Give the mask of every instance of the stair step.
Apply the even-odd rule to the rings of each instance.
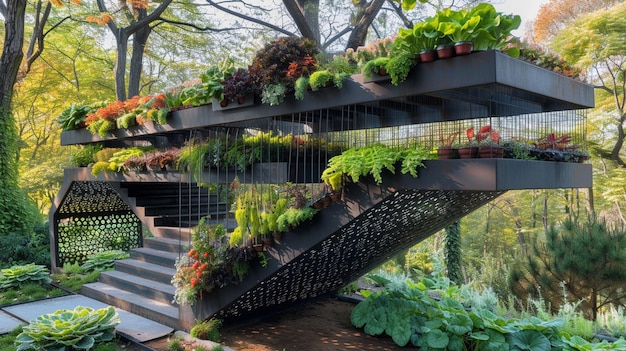
[[[168,304],[173,300],[175,289],[173,285],[152,280],[139,276],[119,271],[112,270],[101,272],[99,280],[100,282],[134,293],[146,298]]]
[[[167,195],[153,194],[149,195],[147,194],[136,198],[136,206],[149,206],[153,205],[158,206],[177,206],[180,204],[205,204],[209,203],[211,204],[220,203],[217,198],[217,196],[187,196],[181,197],[177,194],[171,195]]]
[[[175,253],[181,253],[187,252],[190,245],[188,240],[181,239],[167,238],[144,238],[143,243],[143,247],[157,250]]]
[[[178,240],[179,239],[184,242],[188,242],[191,237],[191,232],[192,234],[193,229],[189,227],[176,227],[160,226],[162,227],[157,227],[151,232],[155,237],[162,238],[174,239]]]
[[[100,282],[84,284],[81,289],[81,294],[83,295],[149,319],[176,329],[183,329],[179,321],[179,309],[169,303],[159,302],[125,290]]]
[[[198,205],[193,205],[185,204],[180,206],[178,205],[174,205],[152,206],[154,205],[144,206],[146,216],[162,216],[166,215],[173,216],[187,216],[191,213],[194,217],[197,213],[206,214],[212,214],[223,215],[229,213],[229,206],[224,203],[210,203]]]
[[[171,284],[171,280],[177,270],[173,267],[167,267],[147,262],[135,260],[136,259],[125,259],[115,261],[115,270],[149,279],[166,284]]]
[[[175,267],[176,258],[180,257],[178,253],[172,253],[153,249],[149,248],[136,248],[131,250],[130,251],[130,258],[145,262],[151,263],[167,267]]]

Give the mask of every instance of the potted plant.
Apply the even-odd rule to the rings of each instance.
[[[378,76],[388,76],[387,65],[391,58],[384,56],[386,57],[378,57],[370,60],[365,63],[362,70],[363,74],[366,78],[370,78]]]
[[[511,34],[512,31],[518,28],[521,23],[521,17],[518,15],[507,15],[497,12],[493,5],[485,3],[481,3],[470,10],[472,16],[479,16],[481,20],[480,24],[474,29],[473,38],[473,42],[474,50],[499,50],[503,49],[515,41]],[[507,50],[508,54],[514,57],[519,56],[519,48],[512,47]]]
[[[247,69],[239,68],[231,74],[226,75],[224,81],[222,82],[223,90],[224,100],[220,101],[220,106],[225,107],[224,104],[229,105],[236,103],[235,106],[249,105],[254,101],[254,89],[251,83],[250,76]]]
[[[312,91],[316,91],[323,87],[329,87],[334,86],[338,88],[341,88],[343,84],[344,74],[331,72],[330,70],[319,70],[314,72],[313,72],[309,78],[309,84]]]
[[[455,142],[457,137],[461,133],[457,132],[453,132],[447,136],[440,135],[440,142],[441,144],[437,151],[438,157],[440,159],[450,159],[459,158],[458,149],[453,146]]]
[[[478,157],[483,158],[499,158],[503,157],[504,153],[504,148],[500,144],[500,137],[498,132],[489,125],[487,125],[480,128],[479,132],[475,135],[475,139],[479,146]]]
[[[397,85],[406,80],[410,71],[417,63],[416,57],[412,53],[403,52],[390,58],[386,66],[388,72],[391,78],[392,84]]]
[[[85,121],[88,114],[94,111],[93,107],[86,105],[77,105],[73,103],[60,114],[55,120],[60,126],[63,131],[75,130],[77,129],[84,128],[86,125]]]
[[[298,67],[308,70],[314,62],[314,59],[319,51],[315,42],[305,38],[294,36],[289,36],[285,37],[281,37],[267,44],[256,53],[249,68],[250,79],[255,93],[261,95],[263,102],[272,105],[280,104],[284,99],[285,95],[294,92],[295,81],[302,75],[292,74],[298,71]],[[287,72],[291,73],[287,77]]]
[[[472,11],[464,10],[456,11],[448,8],[445,12],[446,12],[448,20],[440,24],[440,29],[442,32],[454,45],[456,55],[462,55],[471,53],[473,46],[472,40],[476,29],[479,25],[481,21],[481,17],[479,15],[475,15]]]

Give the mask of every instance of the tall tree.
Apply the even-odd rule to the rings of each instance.
[[[626,61],[626,43],[622,34],[626,31],[626,2],[607,10],[598,11],[579,18],[572,25],[565,29],[552,41],[554,49],[558,52],[567,60],[589,69],[589,80],[594,84],[597,94],[598,107],[602,109],[606,116],[610,116],[613,122],[614,132],[614,143],[610,150],[601,150],[601,154],[615,162],[619,167],[626,167],[626,163],[623,158],[623,150],[626,133],[624,129],[626,121],[626,92],[625,87]],[[605,104],[608,100],[611,104]]]
[[[599,9],[609,7],[621,1],[622,0],[551,0],[540,7],[536,18],[533,23],[533,31],[534,41],[538,43],[547,43],[562,30],[569,25],[578,17],[583,14],[593,12]]]
[[[123,101],[129,96],[139,95],[139,85],[142,69],[144,49],[154,24],[171,3],[173,0],[163,0],[148,14],[149,6],[148,0],[120,1],[115,8],[110,9],[104,0],[96,0],[101,16],[93,19],[103,21],[108,27],[116,40],[116,67],[115,74],[116,96],[118,100]],[[126,86],[128,47],[129,39],[133,37],[128,83],[128,90]],[[110,14],[112,13],[118,14],[115,20]]]
[[[206,0],[212,7],[242,20],[279,33],[283,35],[299,35],[317,42],[323,51],[344,50],[348,48],[355,48],[365,44],[368,38],[372,38],[372,27],[376,37],[386,37],[396,32],[398,27],[403,26],[409,27],[413,25],[406,11],[422,16],[424,13],[416,10],[423,10],[424,6],[416,7],[417,1],[397,0],[361,0],[347,1],[337,0],[333,1],[325,0],[282,0],[282,7],[272,8],[270,4],[254,6],[245,1],[219,0]],[[433,8],[454,6],[458,7],[480,2],[476,0],[465,0],[461,1],[434,1],[430,4]],[[380,24],[381,28],[385,23],[394,23],[389,29],[392,32],[381,32],[375,25]],[[268,16],[273,19],[278,18],[282,25],[278,26],[273,22],[267,20]],[[286,12],[290,19],[286,19],[280,15]],[[428,0],[418,0],[423,4]]]
[[[536,239],[532,247],[532,251],[526,258],[525,263],[513,270],[511,276],[511,285],[514,292],[521,298],[525,298],[529,295],[536,296],[540,293],[543,298],[548,300],[551,306],[556,310],[562,305],[564,299],[570,302],[582,301],[580,306],[588,318],[596,319],[598,310],[610,304],[623,306],[626,301],[626,234],[624,230],[612,229],[602,223],[590,222],[580,225],[568,220],[560,226],[551,226],[545,234],[545,240]]]
[[[11,108],[14,89],[24,57],[23,50],[25,39],[25,24],[27,4],[27,0],[0,0],[0,14],[4,19],[4,37],[0,59],[0,199],[0,236],[11,232],[24,233],[31,231],[36,220],[34,207],[19,188],[18,182],[17,156],[19,148],[16,127]],[[41,2],[37,2],[36,11],[34,15],[35,23],[32,33],[33,37],[31,44],[34,40],[39,43],[36,47],[32,43],[33,50],[28,49],[29,56],[26,61],[27,68],[40,53],[43,48],[44,29],[50,9],[49,5],[42,7]]]

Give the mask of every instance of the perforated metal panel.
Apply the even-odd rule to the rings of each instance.
[[[220,318],[231,318],[265,310],[274,306],[306,299],[333,292],[388,259],[400,250],[407,248],[425,239],[454,219],[459,218],[502,194],[503,192],[446,191],[417,190],[401,190],[388,197],[298,257],[234,301],[216,314]]]
[[[94,181],[76,181],[71,184],[55,216],[57,229],[55,238],[57,253],[57,266],[61,266],[65,263],[83,262],[87,255],[102,251],[115,249],[124,250],[140,246],[141,242],[141,224],[130,208],[108,182]]]

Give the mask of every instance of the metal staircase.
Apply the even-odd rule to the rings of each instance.
[[[171,305],[174,289],[170,283],[176,258],[188,250],[192,227],[204,216],[231,229],[236,225],[229,213],[229,205],[204,188],[199,188],[191,175],[174,172],[137,172],[91,175],[89,168],[66,169],[65,181],[54,202],[50,214],[50,233],[53,271],[80,255],[79,242],[103,248],[119,242],[131,247],[131,258],[117,262],[114,271],[102,273],[100,282],[84,286],[82,293],[178,329],[189,329],[197,320],[212,317],[239,319],[335,291],[400,251],[415,244],[509,190],[526,189],[583,188],[592,186],[591,164],[495,158],[427,161],[418,178],[400,174],[383,174],[383,184],[377,185],[370,179],[346,185],[341,199],[320,210],[313,220],[287,233],[266,252],[270,259],[267,268],[255,266],[240,284],[213,290],[192,307]],[[464,131],[468,126],[488,125],[501,127],[502,138],[530,140],[556,127],[571,128],[584,139],[585,114],[579,111],[593,106],[593,87],[496,52],[481,52],[416,66],[402,85],[394,86],[387,82],[366,82],[360,74],[345,81],[341,90],[331,88],[309,93],[301,102],[289,97],[279,106],[255,105],[229,110],[214,110],[208,105],[173,112],[165,126],[150,122],[128,129],[119,129],[104,138],[84,130],[62,132],[62,145],[102,143],[109,147],[178,143],[193,135],[208,136],[220,134],[272,131],[278,134],[291,134],[303,140],[310,136],[322,140],[322,144],[343,143],[347,148],[380,142],[397,146],[424,145],[435,149],[440,137]],[[318,149],[314,157],[300,145],[294,144],[294,162],[280,169],[268,164],[256,163],[241,174],[209,172],[203,176],[206,183],[227,184],[237,175],[243,183],[277,184],[318,182],[327,158]],[[144,227],[153,236],[143,237]]]

